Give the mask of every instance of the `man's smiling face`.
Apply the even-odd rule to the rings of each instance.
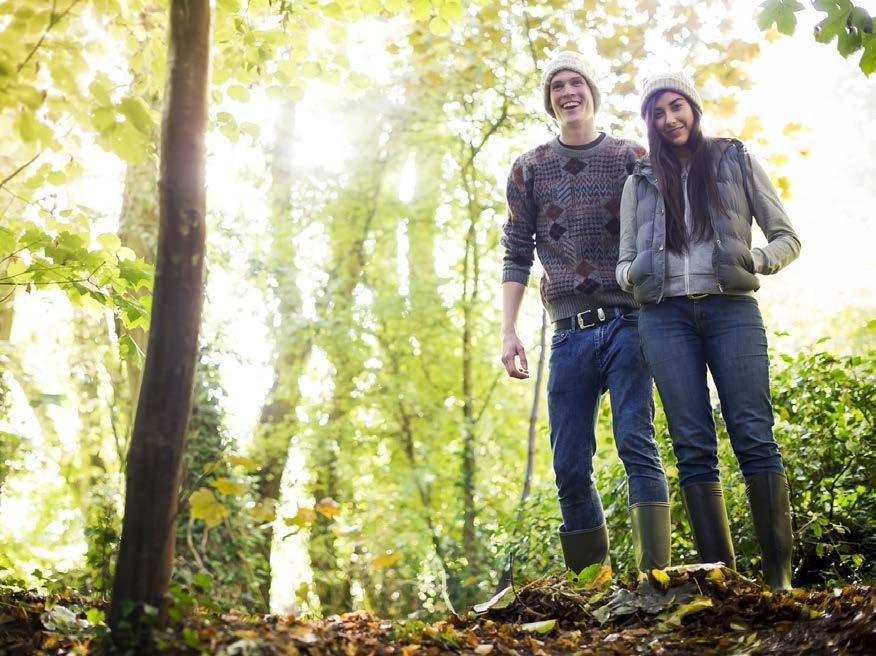
[[[594,118],[594,103],[590,88],[584,77],[578,73],[570,70],[561,70],[552,77],[550,84],[550,98],[552,108],[560,125],[572,125]]]

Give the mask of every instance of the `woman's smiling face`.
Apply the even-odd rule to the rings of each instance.
[[[664,91],[657,96],[653,105],[652,116],[653,125],[662,138],[669,144],[676,147],[685,146],[688,142],[694,122],[694,114],[690,104],[683,95],[673,91]]]

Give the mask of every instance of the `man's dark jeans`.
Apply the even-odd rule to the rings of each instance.
[[[678,296],[667,298],[660,303],[645,305],[640,312],[639,330],[644,354],[655,380],[667,418],[678,465],[680,485],[719,481],[716,432],[705,369],[710,371],[719,395],[721,410],[735,454],[744,475],[771,471],[784,472],[778,448],[772,433],[773,417],[769,386],[769,364],[765,330],[756,300],[751,296],[711,295],[698,301]]]
[[[553,462],[564,529],[568,531],[595,528],[604,522],[602,505],[592,480],[592,462],[596,447],[595,427],[600,396],[608,389],[610,395],[615,443],[628,477],[629,504],[668,502],[668,488],[658,453],[653,428],[654,405],[652,381],[640,351],[636,312],[586,329],[573,328],[555,331],[552,339],[548,388],[548,404]]]

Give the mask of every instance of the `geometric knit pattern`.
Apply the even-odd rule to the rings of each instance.
[[[618,260],[620,199],[625,181],[635,162],[645,155],[645,150],[635,142],[606,135],[595,147],[581,150],[565,147],[556,138],[520,156],[513,165],[508,181],[506,194],[509,212],[502,239],[505,252],[502,281],[527,282],[536,252],[544,271],[540,285],[542,300],[552,321],[572,316],[583,310],[600,307],[617,306],[633,308],[637,306],[631,295],[620,289],[615,278],[615,268]]]

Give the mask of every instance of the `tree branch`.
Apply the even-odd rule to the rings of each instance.
[[[16,73],[20,73],[41,46],[49,31],[68,15],[73,8],[81,1],[79,0],[73,0],[66,10],[59,14],[55,13],[57,4],[57,0],[53,0],[52,10],[49,23],[41,36],[23,61],[16,67]]]
[[[25,169],[33,163],[43,152],[38,153],[32,158],[27,162],[19,167],[12,173],[3,179],[0,183],[0,189],[2,189],[5,185],[19,174]]]

